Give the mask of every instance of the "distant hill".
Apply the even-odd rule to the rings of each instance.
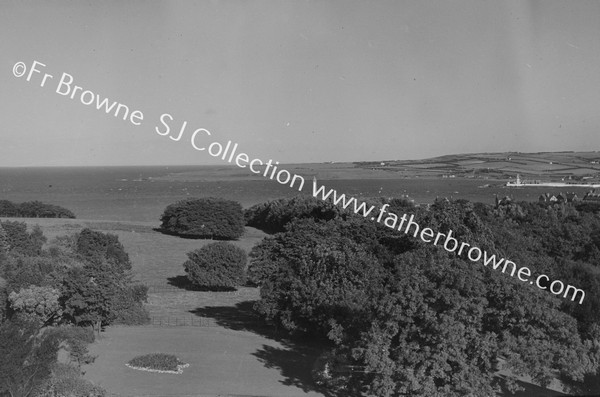
[[[422,160],[403,160],[358,162],[354,164],[360,168],[393,172],[401,176],[462,177],[484,177],[505,180],[515,178],[517,174],[530,179],[540,179],[546,181],[575,180],[585,180],[591,182],[600,182],[600,152],[545,152],[533,153],[507,152],[505,153],[483,153],[448,155]]]

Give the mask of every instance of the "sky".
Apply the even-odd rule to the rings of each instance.
[[[34,1],[0,0],[0,109],[0,166],[167,165],[224,164],[224,160],[193,148],[191,134],[197,129],[195,146],[205,148],[212,142],[236,144],[248,157],[287,163],[420,159],[449,154],[487,152],[594,151],[600,143],[600,1],[373,1],[332,0],[302,1]],[[138,125],[84,103],[107,98],[144,114]],[[72,80],[57,92],[65,72]],[[160,119],[168,113],[169,135]],[[186,127],[179,142],[174,139],[186,121]],[[75,85],[82,87],[71,99]],[[44,74],[52,75],[41,85]],[[36,61],[36,70],[26,79]]]

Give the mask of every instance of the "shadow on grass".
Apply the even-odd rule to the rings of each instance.
[[[548,397],[569,396],[569,395],[556,391],[548,389],[526,382],[517,379],[516,383],[524,389],[519,391],[513,394],[504,388],[498,395],[498,397]],[[505,379],[505,376],[503,375],[497,375],[497,377]]]
[[[236,291],[236,288],[230,287],[222,287],[218,288],[212,287],[206,287],[198,286],[190,282],[186,275],[183,275],[176,276],[167,278],[168,284],[175,287],[185,290],[190,291],[204,291],[227,292]]]
[[[259,359],[265,367],[279,370],[284,379],[281,383],[287,386],[294,386],[301,389],[305,392],[309,392],[314,391],[322,393],[325,397],[336,397],[341,395],[335,394],[319,387],[314,383],[311,373],[314,362],[321,351],[312,347],[305,346],[297,344],[289,345],[283,348],[279,348],[267,345],[263,345],[262,349],[257,350],[253,355]]]
[[[199,308],[189,311],[197,316],[210,318],[214,319],[217,324],[225,328],[237,331],[245,331],[250,332],[272,339],[280,341],[285,335],[272,326],[263,321],[253,309],[254,301],[244,301],[235,304],[234,306],[209,306]]]
[[[208,235],[190,234],[184,234],[172,231],[158,227],[152,228],[153,231],[166,235],[178,237],[183,239],[200,240],[211,240],[216,242],[219,241],[236,241],[240,238],[231,238],[211,235],[207,234]]]
[[[319,392],[328,397],[336,396],[323,390],[314,383],[311,374],[312,367],[316,359],[327,347],[321,344],[311,343],[307,340],[291,340],[286,333],[265,322],[253,309],[255,301],[244,301],[231,306],[209,306],[199,308],[189,311],[197,316],[211,318],[221,327],[232,330],[250,332],[278,342],[283,347],[276,347],[263,344],[263,347],[252,354],[267,368],[277,369],[285,379],[281,383],[288,386],[296,386],[305,392],[314,391]]]

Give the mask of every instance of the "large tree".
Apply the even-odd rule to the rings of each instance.
[[[245,223],[241,205],[234,201],[219,198],[207,197],[209,198],[191,199],[183,200],[167,207],[161,217],[161,228],[164,232],[190,238],[207,238],[225,240],[234,240],[239,238],[243,234]]]
[[[24,317],[33,321],[37,321],[41,325],[49,325],[60,320],[62,314],[62,310],[59,303],[59,291],[51,287],[44,287],[32,286],[17,292],[11,292],[8,298],[12,310],[19,316]]]

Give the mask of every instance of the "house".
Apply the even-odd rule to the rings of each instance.
[[[566,195],[567,201],[568,203],[577,202],[579,201],[579,198],[576,193],[572,192],[573,193],[568,193],[567,191]]]
[[[513,200],[512,197],[506,196],[500,199],[499,199],[497,195],[496,194],[495,199],[496,209],[498,206],[511,204]]]
[[[579,201],[579,198],[576,193],[568,193],[564,194],[561,192],[555,196],[548,193],[540,195],[537,202],[542,202],[563,203],[570,203]]]
[[[591,202],[600,203],[600,193],[596,193],[595,189],[585,194],[584,198],[583,196],[583,201],[587,202]]]

